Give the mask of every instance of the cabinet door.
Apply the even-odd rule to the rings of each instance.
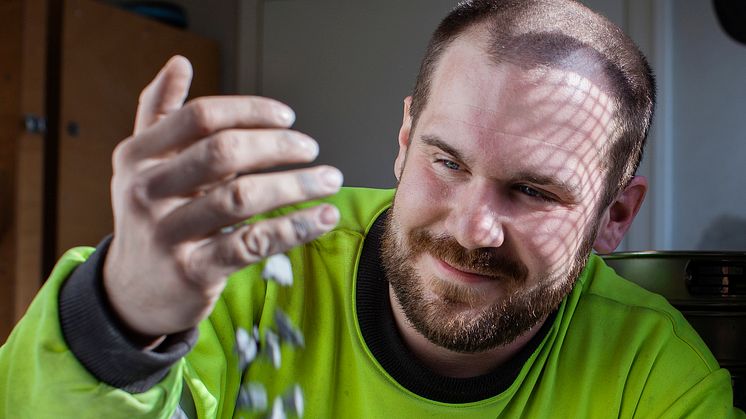
[[[219,86],[219,59],[217,43],[101,3],[83,0],[63,0],[56,2],[41,0],[0,0],[0,172],[0,343],[4,342],[16,321],[22,316],[51,266],[43,266],[42,256],[53,252],[57,258],[68,248],[79,245],[93,245],[112,230],[109,188],[111,173],[111,153],[118,142],[130,135],[139,93],[171,55],[182,54],[192,60],[196,72],[191,96],[216,94]],[[47,127],[47,138],[40,132],[25,132],[22,128],[22,116],[28,114],[43,116],[47,105],[53,105],[59,99],[60,125]],[[47,52],[60,53],[60,65],[47,66]],[[60,79],[59,95],[46,85],[47,76]],[[49,40],[60,44],[54,49],[46,48]],[[47,24],[61,18],[62,27]],[[48,30],[62,32],[56,36],[47,37]],[[52,171],[51,181],[44,173]]]
[[[60,134],[57,201],[56,252],[58,257],[71,246],[94,245],[103,237],[112,231],[112,221],[109,188],[111,173],[111,153],[118,142],[131,134],[139,93],[171,55],[182,54],[193,62],[195,76],[191,92],[192,97],[219,93],[219,60],[217,43],[98,2],[87,0],[66,0],[64,8],[62,42]]]
[[[14,282],[16,251],[16,196],[17,164],[16,160],[18,141],[21,131],[19,113],[21,106],[21,92],[22,20],[23,7],[20,1],[0,1],[0,208],[0,343],[2,343],[12,326],[15,314],[15,299],[16,287]]]

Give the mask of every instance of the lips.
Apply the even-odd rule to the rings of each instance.
[[[472,271],[464,270],[461,268],[457,268],[451,265],[439,258],[429,255],[434,261],[437,269],[447,277],[458,280],[462,282],[474,284],[479,283],[494,281],[495,277],[480,274]]]

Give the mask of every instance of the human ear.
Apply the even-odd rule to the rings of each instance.
[[[648,188],[648,182],[646,178],[641,176],[634,176],[627,186],[604,212],[601,217],[596,239],[593,246],[594,250],[601,254],[611,253],[615,250],[628,230],[631,224],[638,212],[642,204]]]
[[[397,179],[400,180],[406,158],[406,153],[409,145],[409,141],[412,124],[412,118],[410,112],[410,108],[412,100],[412,96],[407,96],[404,100],[403,119],[398,138],[399,150],[395,162],[394,169],[394,173]]]

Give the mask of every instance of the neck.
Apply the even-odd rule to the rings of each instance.
[[[510,343],[485,351],[474,353],[463,353],[450,350],[437,345],[430,341],[418,331],[414,327],[406,317],[402,308],[391,289],[389,287],[389,296],[394,317],[397,328],[406,346],[423,364],[434,372],[443,376],[455,378],[470,378],[486,374],[508,361],[526,345],[537,333],[546,320],[545,316],[537,324]]]

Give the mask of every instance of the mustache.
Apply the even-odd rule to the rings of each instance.
[[[498,252],[491,248],[480,248],[472,250],[467,250],[460,245],[455,238],[447,236],[435,236],[424,230],[417,230],[410,233],[410,258],[426,252],[446,262],[454,267],[498,280],[506,280],[518,283],[525,282],[528,276],[528,269],[525,264],[506,255]]]

